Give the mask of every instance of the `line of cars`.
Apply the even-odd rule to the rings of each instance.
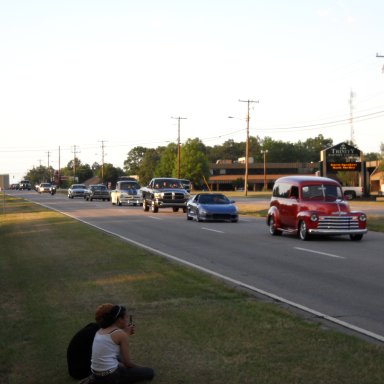
[[[205,221],[223,221],[238,222],[238,211],[233,201],[228,199],[223,193],[199,193],[193,196],[190,195],[191,187],[190,181],[185,179],[169,178],[154,178],[144,187],[140,187],[136,180],[119,180],[114,190],[109,191],[105,185],[101,184],[87,186],[84,184],[72,184],[68,190],[68,198],[83,198],[90,201],[97,199],[111,201],[112,204],[117,206],[126,205],[141,205],[146,213],[149,211],[156,213],[161,209],[166,208],[171,208],[175,213],[182,209],[188,220]]]
[[[307,240],[316,235],[325,236],[348,235],[352,241],[360,241],[367,232],[367,217],[365,213],[358,211],[351,211],[348,203],[348,199],[339,182],[329,178],[314,176],[291,176],[280,178],[275,182],[266,221],[271,235],[276,236],[285,233],[295,233],[302,240]],[[149,211],[156,213],[163,208],[171,208],[175,213],[181,209],[186,215],[187,220],[204,221],[221,221],[238,222],[238,211],[234,201],[221,193],[198,193],[192,196],[180,179],[170,178],[153,178],[146,187],[142,187],[135,181],[122,180],[118,182],[115,189],[111,192],[103,185],[98,185],[87,187],[83,184],[74,184],[68,190],[68,198],[82,197],[88,200],[99,199],[111,201],[113,205],[142,205],[145,212]]]

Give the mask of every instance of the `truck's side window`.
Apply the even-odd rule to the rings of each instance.
[[[290,193],[290,198],[294,198],[298,199],[299,197],[299,190],[297,186],[292,186]]]
[[[276,185],[273,191],[273,196],[276,197],[288,198],[291,186],[290,184],[284,183],[280,183]]]

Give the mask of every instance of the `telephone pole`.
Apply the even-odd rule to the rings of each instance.
[[[170,117],[173,119],[177,119],[178,121],[178,131],[177,148],[177,155],[178,167],[177,176],[179,180],[180,178],[180,120],[182,119],[186,119],[188,118],[178,116],[180,117]]]
[[[47,169],[49,177],[49,180],[47,181],[51,182],[51,178],[50,167],[50,151],[47,152],[48,158]]]
[[[60,145],[58,148],[58,175],[57,182],[58,188],[60,188],[61,180],[61,150]]]
[[[74,183],[76,183],[76,156],[78,152],[76,148],[76,145],[74,145],[73,153],[74,153],[73,167],[74,173]]]
[[[102,174],[101,173],[102,184],[104,181],[104,161],[105,151],[104,153],[105,144],[104,146],[105,140],[101,140],[100,143],[101,141],[102,157],[102,170],[101,168]]]
[[[247,104],[246,128],[246,139],[245,160],[245,177],[244,186],[245,196],[249,195],[248,194],[248,183],[249,163],[249,134],[250,108],[250,103],[259,103],[259,101],[249,100],[240,100],[239,98],[239,102],[246,102]]]

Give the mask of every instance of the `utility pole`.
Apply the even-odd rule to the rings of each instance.
[[[61,165],[61,150],[59,145],[58,150],[58,178],[57,180],[58,188],[60,188],[61,180],[61,172],[60,174],[61,167],[60,169]]]
[[[178,131],[177,148],[177,155],[178,167],[178,171],[177,176],[179,180],[180,178],[180,120],[182,119],[186,119],[188,118],[178,116],[180,117],[170,117],[173,119],[177,119],[178,121]]]
[[[245,102],[247,103],[246,130],[246,139],[245,160],[245,179],[244,186],[245,196],[249,195],[248,194],[248,183],[249,163],[249,134],[250,108],[250,103],[259,103],[259,101],[247,100],[240,100],[239,98],[239,102]]]
[[[74,153],[73,167],[74,173],[74,184],[76,181],[76,155],[78,152],[76,148],[76,145],[74,145],[73,153]]]
[[[48,158],[48,164],[47,169],[49,177],[49,180],[47,181],[51,182],[50,166],[50,151],[47,152]]]
[[[105,154],[104,152],[105,144],[104,146],[105,140],[101,140],[100,143],[101,141],[102,157],[102,176],[101,174],[102,184],[104,181],[104,158]]]

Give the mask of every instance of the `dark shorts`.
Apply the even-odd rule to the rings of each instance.
[[[154,372],[152,368],[144,367],[134,367],[132,368],[118,367],[118,369],[112,373],[108,375],[104,376],[100,376],[92,375],[90,382],[92,384],[129,384],[138,382],[143,381],[148,381],[152,380],[154,376]]]

